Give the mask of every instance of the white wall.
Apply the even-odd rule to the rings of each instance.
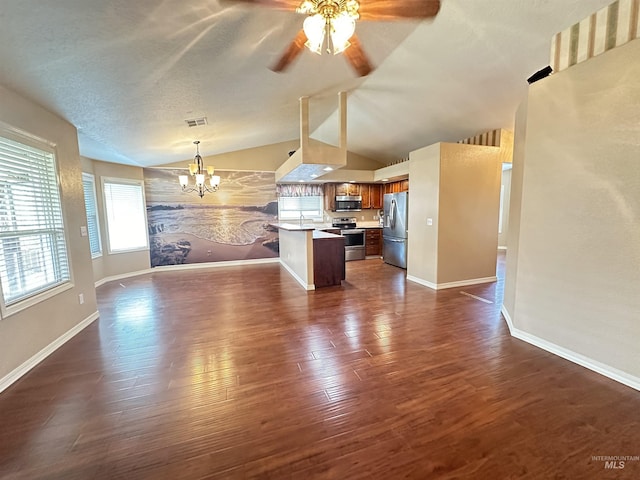
[[[526,136],[516,134],[516,154],[514,159],[512,216],[511,229],[518,228],[517,235],[510,235],[504,306],[516,330],[586,364],[640,388],[640,84],[640,41],[634,41],[534,84],[530,89],[526,118]],[[516,185],[522,178],[522,188]]]
[[[30,368],[38,355],[63,336],[97,317],[97,309],[88,237],[80,236],[80,227],[87,224],[85,211],[80,162],[76,129],[68,122],[0,85],[0,122],[12,128],[21,130],[55,145],[61,189],[61,194],[73,287],[51,298],[8,317],[0,320],[0,391]],[[84,304],[80,305],[78,296],[81,292],[84,296]]]

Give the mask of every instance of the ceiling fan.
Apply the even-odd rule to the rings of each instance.
[[[295,60],[305,46],[315,53],[322,54],[325,44],[327,52],[335,54],[343,53],[350,64],[359,76],[366,76],[374,69],[367,57],[355,32],[355,24],[357,20],[368,21],[391,21],[399,19],[421,19],[435,17],[440,9],[440,0],[234,0],[239,2],[255,4],[278,9],[295,11],[306,16],[303,26],[279,60],[271,69],[276,72],[282,72]]]

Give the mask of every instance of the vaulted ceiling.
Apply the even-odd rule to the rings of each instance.
[[[309,95],[313,138],[337,145],[337,92],[348,91],[348,150],[384,162],[405,157],[410,151],[440,141],[455,141],[496,128],[511,128],[515,110],[527,91],[526,78],[549,63],[550,37],[612,2],[607,0],[443,0],[440,14],[431,21],[359,22],[356,29],[364,49],[377,69],[367,77],[358,78],[341,56],[317,55],[305,50],[287,72],[278,74],[268,70],[300,29],[303,18],[294,12],[279,11],[239,2],[216,0],[0,0],[0,83],[59,114],[78,128],[81,154],[90,158],[142,166],[155,166],[187,159],[193,155],[192,140],[201,139],[201,153],[211,155],[297,139],[299,135],[298,98]],[[207,117],[208,125],[189,128],[184,120]]]

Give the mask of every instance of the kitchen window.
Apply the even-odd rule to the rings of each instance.
[[[313,220],[323,221],[323,208],[324,196],[285,197],[280,195],[278,202],[279,220],[299,220],[302,216],[306,220],[315,221]]]
[[[97,211],[97,207],[95,183],[95,179],[93,175],[85,173],[82,174],[86,213],[87,219],[87,229],[92,259],[102,255],[102,249]]]
[[[44,142],[11,134],[0,138],[0,273],[1,307],[3,316],[14,313],[57,293],[61,289],[70,288],[70,272],[57,172],[55,149]]]
[[[103,189],[109,253],[120,253],[139,250],[148,249],[147,224],[145,210],[143,181],[103,178]]]

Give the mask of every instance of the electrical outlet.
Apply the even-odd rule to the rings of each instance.
[[[432,226],[433,224],[433,219],[431,218],[427,218],[427,226]]]
[[[88,236],[88,231],[86,226],[81,226],[80,229],[81,236],[84,237]]]

